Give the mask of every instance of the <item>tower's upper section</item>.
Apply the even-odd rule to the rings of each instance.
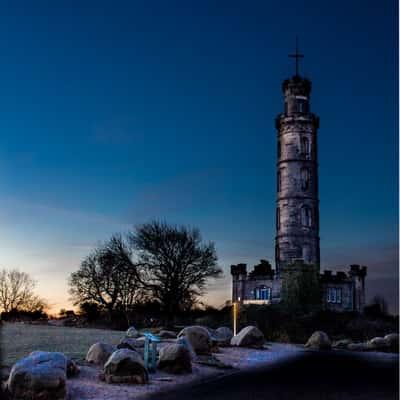
[[[308,79],[300,77],[299,75],[294,75],[293,77],[284,81],[282,85],[282,90],[284,95],[285,101],[285,115],[292,115],[298,113],[310,113],[310,103],[311,83]]]

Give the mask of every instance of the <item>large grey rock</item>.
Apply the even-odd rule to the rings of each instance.
[[[192,362],[193,361],[197,359],[196,351],[195,353],[194,349],[186,336],[181,336],[183,337],[177,338],[176,343],[185,347],[186,347],[190,354],[191,358]]]
[[[346,349],[350,343],[352,343],[351,339],[343,339],[333,342],[332,347],[336,348],[337,349]]]
[[[316,331],[310,337],[304,347],[308,347],[316,349],[325,350],[331,349],[331,341],[329,337],[325,332],[321,331]]]
[[[74,362],[71,358],[67,357],[67,368],[66,373],[68,378],[69,377],[75,376],[79,374],[80,370],[78,366],[75,361]]]
[[[167,330],[161,330],[158,335],[160,338],[165,339],[176,339],[177,335],[175,332]]]
[[[232,337],[231,342],[231,346],[250,347],[262,347],[265,341],[264,335],[257,327],[253,326],[247,326],[240,331],[237,335]]]
[[[7,389],[13,399],[18,400],[65,400],[67,396],[66,381],[67,363],[67,359],[62,353],[37,351],[32,353],[26,358],[22,359],[13,366],[6,384]]]
[[[111,345],[104,343],[99,342],[94,344],[90,347],[86,356],[86,360],[87,362],[102,366],[104,365],[110,356],[115,350],[115,347]]]
[[[123,338],[117,346],[117,349],[122,349],[124,348],[138,352],[141,356],[142,357],[144,357],[144,354],[145,340],[129,338]]]
[[[126,337],[131,338],[137,338],[141,336],[140,332],[134,327],[132,325],[126,332]]]
[[[366,343],[360,342],[358,343],[350,343],[347,347],[348,350],[353,351],[367,351],[368,349],[368,347]]]
[[[107,383],[134,383],[143,384],[148,382],[148,373],[144,365],[144,360],[138,352],[127,349],[118,349],[109,358],[104,366],[104,377]]]
[[[392,352],[399,352],[399,334],[393,333],[385,336],[384,338],[387,342],[389,350]]]
[[[159,358],[157,365],[158,368],[165,370],[168,372],[176,374],[190,372],[192,371],[191,361],[191,357],[190,352],[187,347],[181,344],[170,344],[160,349]]]
[[[375,337],[367,342],[367,347],[369,350],[384,351],[389,349],[389,346],[388,342],[385,338],[381,337]]]
[[[206,355],[211,354],[212,344],[211,337],[207,329],[201,326],[190,326],[185,328],[179,333],[178,338],[183,337],[187,337],[188,340],[196,353],[197,354],[204,354]]]
[[[233,332],[230,328],[226,327],[218,327],[220,328],[216,329],[214,335],[219,346],[229,346],[232,338],[233,338]]]
[[[123,348],[128,348],[134,350],[141,348],[144,348],[145,344],[145,340],[130,338],[124,338],[120,340],[120,342],[117,347],[118,349]]]

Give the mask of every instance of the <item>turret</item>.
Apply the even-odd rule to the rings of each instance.
[[[277,200],[276,219],[275,262],[277,272],[294,259],[302,259],[308,264],[312,264],[319,268],[320,260],[319,231],[318,169],[317,156],[317,130],[319,126],[319,118],[310,112],[310,104],[311,82],[298,74],[298,58],[302,57],[296,49],[296,74],[283,82],[282,89],[284,96],[284,113],[278,115],[276,119],[276,127],[278,131],[277,178]]]
[[[242,302],[245,298],[245,287],[247,276],[247,265],[242,263],[243,264],[231,265],[232,283],[232,302]]]

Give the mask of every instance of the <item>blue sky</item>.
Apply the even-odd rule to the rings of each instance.
[[[230,297],[229,264],[243,262],[254,265],[260,257],[273,260],[275,200],[276,133],[273,120],[283,107],[281,81],[294,73],[293,61],[286,56],[294,50],[295,35],[299,34],[301,51],[306,54],[299,71],[313,81],[312,110],[321,117],[319,135],[321,255],[323,268],[336,268],[357,262],[369,266],[368,295],[384,292],[395,311],[398,296],[398,99],[397,10],[395,2],[353,1],[322,2],[318,1],[201,1],[155,1],[145,2],[4,2],[0,20],[0,265],[29,271],[38,281],[38,289],[58,309],[68,301],[67,278],[93,246],[116,232],[125,232],[135,225],[153,218],[199,226],[205,239],[214,241],[227,276],[211,286],[206,300],[218,305]]]

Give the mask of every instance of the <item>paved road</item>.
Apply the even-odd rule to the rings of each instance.
[[[274,400],[347,400],[351,399],[362,400],[390,400],[399,398],[398,363],[398,356],[368,353],[332,352],[307,352],[300,355],[294,360],[269,367],[265,367],[252,371],[229,376],[203,384],[152,396],[151,400]]]

